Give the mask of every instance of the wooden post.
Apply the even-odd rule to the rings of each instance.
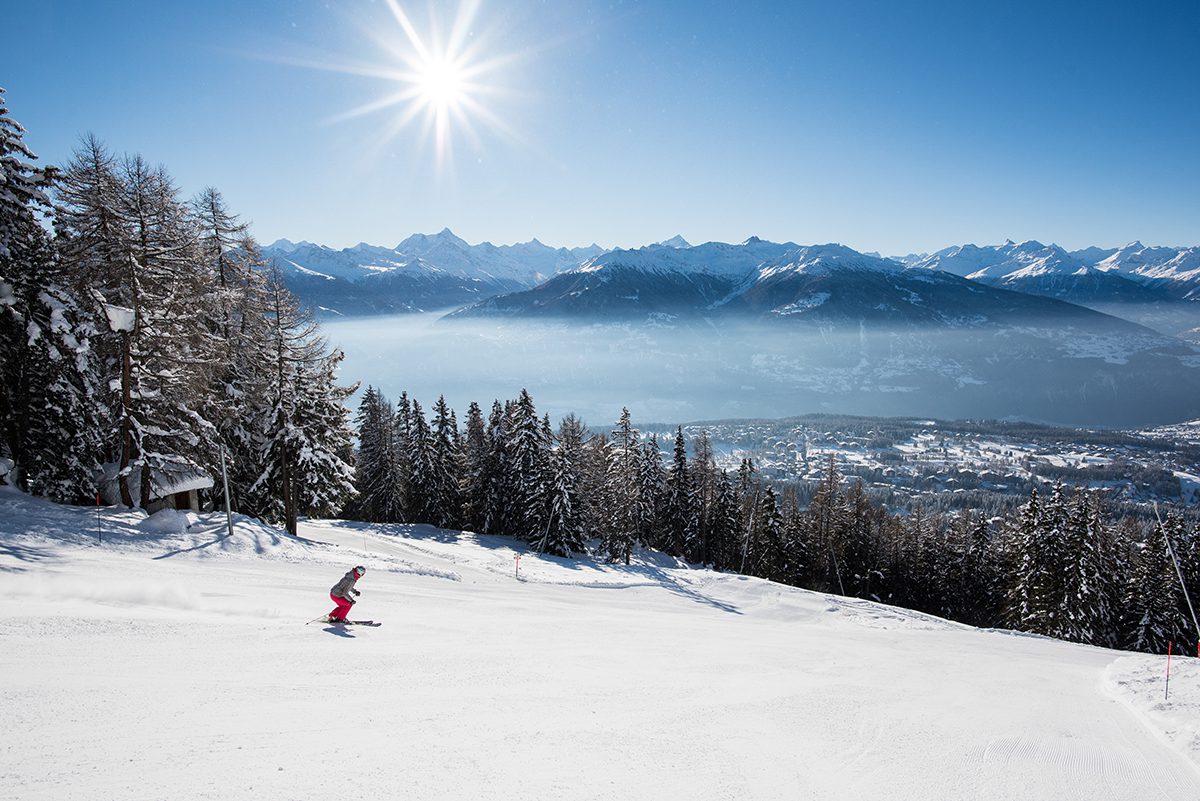
[[[521,557],[520,553],[514,556],[515,564],[515,578],[519,581],[519,564]]]

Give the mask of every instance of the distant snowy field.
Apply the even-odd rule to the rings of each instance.
[[[0,799],[459,798],[520,799],[1196,799],[1200,797],[1200,664],[1194,659],[1173,660],[1170,700],[1163,701],[1163,660],[1008,633],[980,631],[911,612],[678,565],[645,553],[630,567],[539,557],[510,540],[418,527],[370,527],[336,521],[311,521],[296,540],[242,518],[227,539],[222,515],[147,520],[139,513],[103,510],[98,546],[95,510],[58,507],[0,490],[0,761]],[[358,562],[369,567],[354,616],[384,621],[380,628],[338,628],[306,622],[329,610],[328,587]]]

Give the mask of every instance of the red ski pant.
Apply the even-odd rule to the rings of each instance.
[[[330,596],[336,605],[335,609],[330,612],[329,616],[333,619],[346,619],[348,613],[352,605],[350,600],[331,594]]]

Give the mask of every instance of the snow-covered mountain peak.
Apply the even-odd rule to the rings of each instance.
[[[788,252],[773,262],[762,265],[759,269],[758,275],[760,279],[787,272],[805,273],[830,272],[840,270],[866,270],[892,272],[904,270],[904,265],[897,261],[862,253],[837,243],[829,243],[818,245],[804,246]]]
[[[666,247],[679,248],[689,248],[693,246],[681,235],[674,235],[676,236],[658,243],[658,244]]]
[[[266,246],[267,249],[275,250],[280,253],[291,253],[300,248],[307,247],[312,247],[313,243],[303,240],[297,242],[293,242],[285,238],[281,238]]]
[[[773,243],[754,236],[740,244],[710,242],[685,248],[664,244],[650,245],[635,249],[610,251],[591,258],[579,268],[579,272],[595,272],[607,269],[624,268],[656,273],[694,273],[730,277],[741,280],[761,264],[776,259],[798,247],[795,243]]]
[[[430,249],[444,245],[465,249],[470,247],[467,242],[456,235],[447,227],[435,234],[414,234],[404,240],[395,249],[402,252],[416,252]]]

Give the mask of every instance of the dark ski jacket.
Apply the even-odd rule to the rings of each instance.
[[[358,577],[353,569],[344,575],[331,589],[331,595],[347,599],[351,599],[351,591],[354,587]]]

